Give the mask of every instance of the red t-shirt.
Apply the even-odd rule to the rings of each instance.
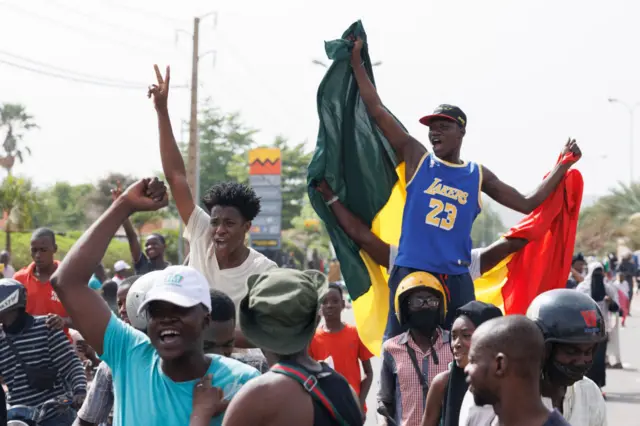
[[[13,278],[25,286],[27,293],[27,299],[26,312],[35,316],[45,316],[51,314],[55,314],[61,317],[68,317],[68,314],[52,287],[50,281],[44,282],[39,281],[35,274],[35,263],[31,263],[30,265],[16,272]],[[64,331],[68,338],[70,333],[66,327]],[[57,267],[60,261],[54,261]]]
[[[374,357],[361,341],[358,334],[357,329],[353,326],[346,324],[342,330],[335,333],[331,333],[327,331],[322,327],[318,328],[312,341],[309,348],[309,353],[311,357],[318,361],[323,361],[330,357],[333,361],[334,369],[344,377],[359,396],[360,392],[360,385],[362,379],[360,365],[360,361],[366,361]]]

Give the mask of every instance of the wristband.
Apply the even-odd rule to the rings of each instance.
[[[330,206],[334,203],[339,200],[339,197],[336,195],[334,195],[330,200],[326,202],[327,207],[328,206]]]

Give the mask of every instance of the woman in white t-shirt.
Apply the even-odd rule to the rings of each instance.
[[[187,223],[184,235],[190,243],[189,265],[200,271],[207,279],[211,287],[227,294],[233,301],[237,310],[247,291],[247,280],[249,276],[262,273],[278,266],[273,261],[245,244],[245,238],[253,220],[259,212],[260,202],[254,191],[248,186],[233,182],[225,182],[215,185],[204,195],[203,200],[206,207],[210,209],[211,215],[198,206],[195,206]],[[238,328],[236,346],[240,348],[248,346]]]
[[[206,210],[197,206],[189,185],[183,158],[172,131],[167,104],[169,89],[169,69],[164,79],[156,66],[158,82],[148,93],[153,99],[158,119],[161,158],[164,174],[169,185],[181,219],[186,224],[185,235],[190,245],[189,261],[188,265],[196,269],[206,277],[210,286],[227,294],[234,301],[237,309],[246,292],[246,282],[250,275],[261,273],[278,266],[273,262],[245,244],[245,238],[251,227],[251,221],[255,219],[260,211],[260,200],[249,186],[235,182],[224,182],[216,184],[206,191],[203,200]],[[248,344],[238,328],[236,346],[245,348]]]

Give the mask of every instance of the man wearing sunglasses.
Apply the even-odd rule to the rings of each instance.
[[[420,271],[410,274],[401,281],[395,296],[395,313],[401,327],[407,331],[384,342],[382,352],[382,363],[378,401],[378,413],[385,417],[386,425],[419,425],[423,416],[427,391],[434,377],[441,372],[448,370],[448,364],[454,360],[449,345],[449,333],[441,328],[447,313],[447,294],[444,286],[434,275]]]

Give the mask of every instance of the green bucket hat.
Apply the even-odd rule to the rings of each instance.
[[[248,293],[240,303],[239,320],[241,329],[246,338],[259,348],[281,355],[288,355],[302,351],[312,341],[318,322],[318,310],[322,299],[328,291],[327,277],[319,271],[301,271],[283,268],[248,277]]]

